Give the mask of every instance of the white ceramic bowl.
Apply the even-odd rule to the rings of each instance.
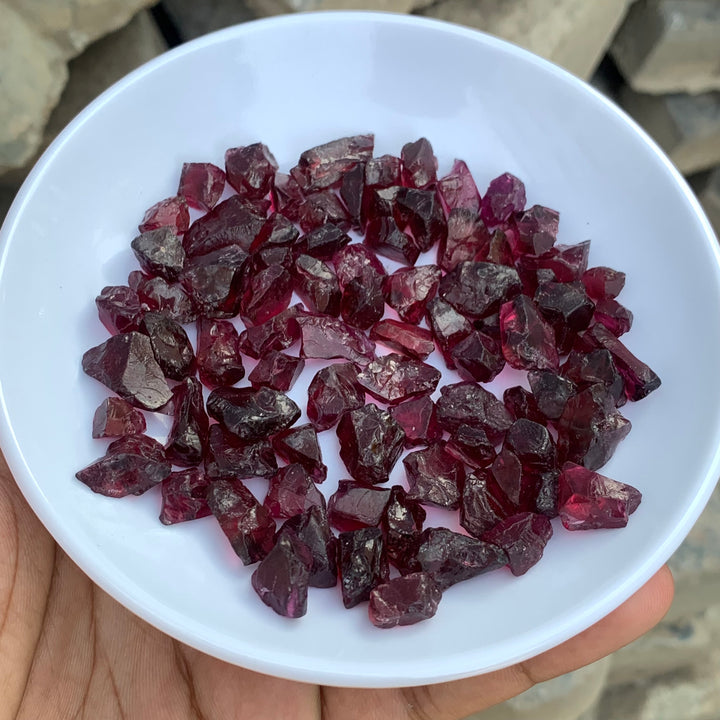
[[[2,447],[23,493],[56,540],[93,580],[135,613],[180,640],[227,661],[288,678],[341,685],[387,686],[448,680],[500,668],[550,648],[596,622],[639,588],[674,551],[699,515],[716,482],[720,441],[720,322],[720,273],[715,239],[690,190],[658,148],[615,106],[566,72],[510,44],[466,29],[405,16],[342,13],[288,16],[230,28],[182,46],[145,65],[102,95],[63,132],[30,174],[3,225],[0,288]],[[561,243],[592,239],[591,264],[607,264],[628,272],[628,283],[620,298],[636,315],[626,344],[660,374],[664,385],[644,401],[623,408],[634,430],[602,472],[640,487],[645,500],[625,530],[570,534],[558,524],[543,561],[519,580],[502,570],[449,589],[433,621],[384,632],[369,625],[364,606],[344,611],[337,590],[311,590],[308,616],[295,622],[279,618],[257,600],[243,569],[212,518],[170,528],[159,525],[157,493],[118,501],[94,495],[72,475],[103,452],[104,444],[90,438],[91,413],[108,392],[80,371],[81,352],[107,337],[96,317],[93,298],[104,284],[123,284],[135,263],[128,245],[145,208],[174,193],[183,161],[222,161],[225,148],[260,140],[268,144],[286,171],[304,148],[342,135],[375,131],[378,152],[398,153],[403,143],[423,135],[432,141],[444,173],[456,156],[467,160],[482,190],[491,178],[507,170],[526,181],[529,204],[540,202],[561,210]],[[328,455],[334,442],[332,430],[323,440]],[[347,475],[335,460],[333,479]]]

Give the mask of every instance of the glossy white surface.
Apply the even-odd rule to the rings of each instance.
[[[650,140],[614,106],[567,73],[513,46],[472,31],[404,16],[364,14],[309,14],[242,25],[192,42],[147,64],[100,97],[53,144],[25,183],[2,229],[0,382],[2,447],[25,496],[56,539],[85,572],[131,610],[182,641],[234,663],[285,677],[343,685],[386,686],[452,679],[503,667],[560,643],[610,612],[653,574],[683,539],[704,506],[718,475],[720,381],[719,265],[715,239],[686,185]],[[643,402],[623,408],[634,428],[603,473],[640,487],[645,500],[625,530],[570,534],[557,525],[543,561],[519,580],[502,570],[449,589],[433,621],[384,632],[368,624],[365,606],[344,611],[337,590],[311,590],[308,615],[299,621],[282,620],[256,599],[244,569],[211,518],[170,529],[159,525],[157,493],[118,501],[96,496],[73,478],[74,472],[102,453],[103,444],[89,438],[92,413],[107,392],[80,371],[81,352],[107,338],[95,314],[93,298],[104,284],[123,284],[135,261],[128,246],[145,208],[175,192],[182,161],[222,161],[224,149],[262,139],[287,171],[304,148],[340,135],[375,131],[378,152],[398,153],[403,143],[423,135],[431,139],[445,173],[456,156],[466,159],[482,191],[492,177],[509,170],[527,182],[529,204],[540,202],[561,210],[561,243],[592,239],[591,265],[607,264],[628,272],[627,286],[620,298],[636,315],[626,344],[662,376],[663,386]],[[332,430],[322,438],[328,465],[336,440]],[[347,473],[336,464],[326,490]],[[161,437],[167,428],[159,422],[149,428]],[[440,523],[451,516],[439,511],[432,517]]]

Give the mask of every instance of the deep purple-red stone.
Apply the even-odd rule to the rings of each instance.
[[[297,319],[304,313],[301,304],[295,304],[284,310],[265,322],[242,331],[239,337],[239,347],[242,352],[253,358],[258,359],[271,350],[284,350],[300,339],[300,327]]]
[[[390,498],[390,488],[379,488],[350,480],[341,480],[335,493],[330,496],[328,503],[328,518],[331,525],[342,532],[355,530],[365,527],[375,527],[379,526]]]
[[[375,344],[360,330],[339,319],[325,316],[309,316],[300,318],[301,356],[305,358],[313,358],[326,359],[341,358],[360,364],[365,364],[374,358]]]
[[[501,521],[494,527],[483,534],[483,540],[501,548],[506,552],[509,560],[508,565],[513,575],[519,576],[524,574],[541,559],[546,545],[552,535],[552,526],[549,519],[545,515],[528,512],[523,512],[511,516]]]
[[[531,299],[525,295],[519,295],[512,300],[502,305],[500,312],[500,322],[502,349],[508,364],[512,367],[525,370],[558,369],[559,360],[553,328],[542,317]]]
[[[487,255],[491,239],[490,234],[480,217],[478,212],[467,208],[453,208],[449,213],[447,221],[448,229],[446,238],[439,243],[437,261],[439,266],[449,272],[462,262],[484,260]]]
[[[405,447],[410,447],[429,444],[442,438],[442,429],[437,419],[435,404],[427,394],[404,401],[390,408],[391,415],[400,425],[405,433]]]
[[[339,252],[351,242],[350,236],[339,227],[329,222],[313,230],[302,236],[296,245],[296,252],[306,254],[321,260],[330,260]]]
[[[367,134],[340,138],[306,150],[300,156],[297,167],[293,169],[293,174],[303,189],[308,192],[336,186],[341,180],[344,174],[359,162],[366,161],[372,157],[374,146],[374,135]]]
[[[274,212],[268,218],[253,241],[249,249],[249,253],[256,253],[264,248],[283,247],[291,246],[295,243],[299,236],[299,232],[295,226],[290,220],[280,213]]]
[[[335,225],[341,230],[346,231],[351,227],[351,217],[336,194],[330,190],[325,190],[312,193],[306,196],[299,209],[299,223],[304,233],[309,233],[329,223]]]
[[[383,317],[384,311],[383,276],[375,272],[372,268],[366,267],[362,271],[360,276],[349,281],[343,288],[340,306],[343,320],[350,325],[360,330],[367,330]]]
[[[541,424],[547,423],[547,418],[541,411],[534,395],[524,387],[518,386],[513,386],[504,390],[503,397],[503,401],[507,409],[515,419],[525,418]]]
[[[291,389],[304,369],[305,361],[301,358],[290,356],[282,352],[273,350],[264,355],[258,362],[256,366],[248,375],[249,381],[254,388],[262,385],[284,392]]]
[[[112,334],[129,332],[138,329],[144,311],[137,292],[128,286],[105,286],[95,300],[99,318],[108,331]]]
[[[239,348],[239,337],[236,329],[229,321],[200,318],[197,327],[197,363],[201,381],[210,388],[233,385],[244,377],[245,373]]]
[[[612,334],[618,337],[629,331],[632,326],[633,318],[632,312],[627,308],[612,298],[600,300],[596,303],[594,318],[595,322],[600,323],[606,327]]]
[[[395,577],[371,590],[369,601],[369,617],[375,627],[384,628],[412,625],[432,617],[436,614],[442,593],[434,580],[428,573],[418,572],[403,576]]]
[[[340,313],[342,294],[338,280],[334,271],[328,264],[309,255],[301,254],[295,259],[294,268],[294,289],[307,308],[312,311],[337,317]]]
[[[567,377],[551,370],[533,370],[528,373],[528,379],[533,396],[540,411],[544,417],[550,420],[556,420],[560,418],[568,401],[576,392],[576,387]]]
[[[321,483],[327,478],[327,469],[323,462],[316,429],[311,423],[291,427],[275,435],[272,440],[273,448],[281,458],[290,463],[300,463],[310,475],[314,482]]]
[[[415,550],[426,516],[426,512],[422,505],[416,501],[409,499],[404,488],[399,485],[393,485],[390,490],[390,497],[385,509],[382,520],[382,527],[384,535],[386,551],[389,561],[403,573],[408,572],[413,560]]]
[[[182,324],[193,322],[198,318],[198,311],[189,295],[179,283],[169,283],[163,278],[158,277],[150,278],[139,271],[132,271],[128,279],[129,284],[135,289],[142,304],[146,305],[149,310],[159,311],[176,321]]]
[[[378,527],[369,527],[340,533],[338,540],[338,567],[343,603],[347,609],[369,599],[372,590],[389,579],[389,570],[382,532]]]
[[[211,512],[206,498],[209,481],[202,468],[194,467],[171,473],[162,483],[162,503],[159,519],[163,524],[168,525],[189,521],[209,516]]]
[[[540,255],[550,250],[556,242],[559,224],[559,212],[540,205],[533,205],[518,216],[515,222],[516,232],[511,235],[515,245],[514,250],[517,255],[523,254]]]
[[[436,244],[445,240],[447,236],[447,224],[441,203],[435,190],[426,190],[410,188],[403,188],[398,191],[396,201],[396,215],[402,230],[407,225],[420,252],[426,252]]]
[[[146,422],[143,414],[138,410],[134,408],[126,401],[116,397],[107,397],[96,410],[93,418],[92,433],[92,438],[119,437],[127,435],[144,433],[146,429]]]
[[[171,227],[164,227],[145,232],[133,239],[131,246],[136,257],[142,269],[150,275],[163,277],[170,282],[176,281],[183,268],[186,256],[182,245],[182,241]]]
[[[401,152],[401,177],[403,185],[410,188],[425,188],[436,182],[438,162],[430,143],[426,138],[422,137],[416,141],[405,144]]]
[[[408,323],[417,324],[424,315],[428,302],[434,298],[440,281],[441,271],[436,265],[425,265],[412,268],[402,268],[385,278],[384,285],[385,299],[388,305],[396,311],[401,319]]]
[[[475,331],[458,342],[450,351],[451,356],[460,376],[465,380],[473,380],[481,382],[490,382],[502,371],[506,363],[505,358],[502,352],[500,343],[488,335],[478,331]]]
[[[624,390],[624,379],[617,369],[610,351],[603,349],[598,349],[585,353],[571,351],[561,369],[562,375],[572,382],[578,390],[583,390],[589,386],[598,383],[603,384],[615,401],[616,406],[622,406],[627,400]]]
[[[197,210],[210,211],[217,203],[224,190],[226,178],[224,171],[212,163],[183,163],[178,190],[178,195],[184,197],[188,204]]]
[[[365,392],[357,382],[357,368],[350,362],[332,364],[318,371],[309,384],[307,410],[308,418],[318,431],[326,430],[332,427],[346,411],[358,409],[365,404]]]
[[[446,211],[451,214],[454,209],[465,209],[479,214],[480,206],[480,195],[471,173],[467,165],[464,161],[456,159],[449,173],[438,180],[437,189]]]
[[[397,351],[417,360],[424,360],[434,351],[435,347],[431,332],[425,328],[391,319],[385,319],[379,321],[372,326],[369,336],[371,340],[378,342],[389,348]]]
[[[218,424],[212,424],[209,429],[205,462],[206,475],[212,480],[221,479],[247,479],[257,477],[271,477],[277,470],[277,461],[270,440],[242,441]]]
[[[378,254],[400,263],[410,266],[414,265],[420,253],[419,247],[411,236],[401,230],[393,217],[380,217],[370,220],[367,224],[364,242]]]
[[[289,518],[305,512],[315,506],[325,510],[325,499],[304,467],[298,463],[292,463],[279,469],[270,478],[268,490],[264,503],[274,518]]]
[[[329,526],[325,512],[320,506],[313,506],[304,512],[290,518],[284,523],[279,532],[279,536],[290,533],[305,545],[310,551],[312,561],[310,569],[309,582],[310,587],[334,587],[337,583],[337,541]]]
[[[173,422],[168,438],[166,449],[167,456],[175,465],[188,466],[198,465],[203,459],[208,437],[209,422],[205,409],[201,383],[193,377],[186,379],[173,388],[173,405],[174,409]]]
[[[354,243],[344,247],[336,252],[333,258],[333,262],[340,286],[343,287],[355,278],[361,277],[365,268],[370,267],[378,274],[382,276],[386,274],[383,264],[372,251],[369,247],[361,243]]]
[[[423,362],[395,353],[391,353],[380,357],[367,364],[358,374],[357,383],[376,399],[389,404],[395,404],[414,396],[430,394],[437,388],[441,375],[439,370]]]
[[[172,228],[177,234],[181,234],[188,230],[189,222],[189,214],[186,200],[183,197],[175,196],[160,201],[149,208],[145,213],[143,219],[138,228],[141,233],[157,229],[161,227],[168,226]]]
[[[238,192],[239,196],[254,199],[264,198],[268,195],[271,189],[278,166],[277,162],[267,147],[261,143],[255,143],[248,146],[228,149],[225,154],[225,168],[228,183]]]
[[[486,225],[493,226],[505,222],[515,213],[523,210],[526,202],[525,187],[521,180],[509,173],[505,173],[491,181],[481,203],[481,216]]]
[[[161,313],[153,312],[144,313],[139,329],[148,336],[156,359],[166,377],[174,380],[181,381],[195,372],[196,366],[196,358],[190,341],[185,331],[181,325]]]
[[[624,273],[605,266],[600,266],[587,269],[582,275],[581,279],[589,296],[596,300],[614,298],[620,293],[624,286],[626,277]]]
[[[408,498],[425,504],[429,504],[448,509],[456,509],[459,505],[461,490],[465,477],[465,472],[463,464],[447,451],[443,442],[438,442],[425,449],[409,453],[403,460],[409,487]]]
[[[478,539],[486,532],[494,527],[503,519],[515,511],[512,505],[503,496],[491,491],[487,472],[480,470],[467,475],[463,486],[460,507],[460,524],[469,534]]]
[[[502,305],[519,294],[522,288],[519,276],[515,268],[484,262],[463,261],[443,277],[437,293],[459,312],[468,317],[481,318],[498,311]]]
[[[444,356],[447,367],[451,369],[455,369],[455,362],[452,356],[452,350],[460,341],[467,337],[474,331],[474,327],[468,318],[461,314],[447,302],[441,298],[435,297],[427,303],[427,318],[432,334]]]
[[[479,427],[462,424],[452,432],[446,446],[447,452],[464,463],[474,468],[486,467],[492,463],[496,457],[495,446],[489,440],[485,431]]]
[[[240,315],[247,325],[257,325],[265,322],[288,308],[292,296],[293,288],[292,274],[282,265],[271,265],[251,277],[247,286],[243,293],[240,308]]]

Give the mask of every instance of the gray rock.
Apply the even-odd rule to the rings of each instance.
[[[250,20],[256,19],[257,15],[245,0],[205,0],[201,2],[194,0],[164,0],[163,5],[168,15],[173,22],[183,40],[189,40],[219,29]]]

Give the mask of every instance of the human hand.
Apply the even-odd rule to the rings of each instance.
[[[0,457],[0,693],[0,720],[64,720],[69,717],[97,720],[457,720],[522,692],[535,684],[580,667],[605,656],[648,631],[663,617],[673,598],[673,581],[666,567],[618,609],[591,628],[558,647],[514,667],[465,680],[412,688],[365,690],[322,687],[273,678],[224,663],[177,642],[130,613],[90,581],[57,546],[21,496],[4,462]]]

